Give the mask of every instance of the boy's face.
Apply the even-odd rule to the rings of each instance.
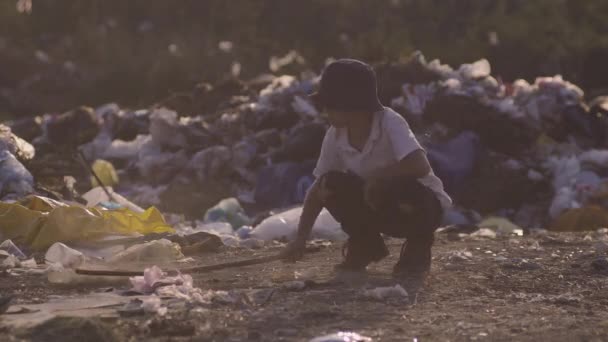
[[[352,123],[353,113],[342,111],[330,109],[326,109],[325,111],[328,116],[328,117],[330,124],[337,128],[343,128],[348,126],[351,121]]]

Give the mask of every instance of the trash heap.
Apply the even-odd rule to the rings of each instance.
[[[290,239],[294,234],[300,205],[313,179],[312,173],[328,123],[306,97],[317,86],[318,76],[310,71],[303,71],[298,77],[263,75],[248,81],[229,78],[214,85],[200,84],[189,92],[175,94],[145,109],[132,110],[112,103],[97,108],[81,107],[65,113],[22,119],[0,126],[0,194],[5,214],[17,206],[25,213],[48,220],[64,217],[54,212],[81,211],[92,221],[115,220],[116,213],[149,219],[159,223],[130,231],[139,234],[167,232],[213,232],[227,245],[241,245],[243,240]],[[599,98],[587,104],[582,90],[558,76],[539,78],[532,84],[520,79],[508,85],[492,76],[488,60],[462,65],[457,70],[436,60],[429,62],[418,52],[408,62],[377,67],[381,98],[406,118],[424,146],[435,171],[457,204],[445,213],[445,225],[475,225],[492,216],[506,219],[525,229],[544,227],[562,230],[598,228],[608,224],[605,199],[608,170],[608,150],[604,150],[607,128],[608,98]],[[318,238],[343,239],[337,223],[324,211],[314,231]],[[1,238],[26,241],[30,247],[37,240],[0,231]],[[65,240],[45,240],[44,247]],[[102,228],[107,235],[115,234],[114,228]],[[46,203],[43,209],[30,203]],[[258,245],[250,240],[246,246]],[[60,220],[54,224],[66,227]]]
[[[605,115],[608,103],[605,98],[598,98],[587,104],[582,90],[558,76],[537,78],[533,84],[520,80],[507,84],[493,78],[489,61],[483,60],[454,69],[435,60],[428,63],[421,54],[415,54],[408,64],[396,67],[406,79],[399,90],[401,95],[393,99],[391,105],[404,115],[426,147],[432,166],[457,204],[446,216],[446,224],[478,224],[482,217],[492,215],[504,217],[527,229],[540,227],[561,230],[592,229],[602,227],[608,222],[604,219],[605,206],[601,201],[606,174],[606,141],[607,123]]]

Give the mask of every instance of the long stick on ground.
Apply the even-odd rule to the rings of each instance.
[[[267,263],[283,259],[281,255],[270,255],[272,256],[267,256],[247,259],[210,265],[189,267],[176,270],[181,273],[193,273],[208,272],[221,269],[246,266]],[[142,276],[144,271],[109,270],[98,270],[76,269],[75,272],[81,275],[110,276]],[[313,252],[318,251],[318,248],[313,247],[311,248],[307,248],[307,252]]]

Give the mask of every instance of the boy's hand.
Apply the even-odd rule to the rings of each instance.
[[[302,259],[306,248],[306,240],[296,239],[288,244],[280,254],[281,258],[287,261],[295,262],[296,261]]]

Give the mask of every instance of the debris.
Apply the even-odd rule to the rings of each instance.
[[[24,260],[19,262],[19,266],[22,268],[36,268],[37,266],[37,262],[32,258],[33,259]]]
[[[207,211],[204,218],[206,222],[226,222],[230,224],[234,230],[238,229],[251,223],[251,219],[246,215],[242,207],[236,198],[229,198],[221,201],[216,205]]]
[[[353,332],[341,332],[337,333],[318,337],[310,340],[309,342],[371,342],[372,340],[371,338],[363,336]]]
[[[132,263],[139,263],[146,262],[146,263],[175,261],[184,258],[179,245],[166,239],[159,239],[144,243],[134,245],[108,259],[108,264],[118,265]]]
[[[78,274],[74,269],[69,268],[65,268],[59,264],[53,264],[48,267],[47,274],[47,279],[51,284],[63,286],[77,286],[85,284],[91,285],[92,284],[97,286],[108,285],[120,285],[128,283],[128,278],[121,276],[95,276]]]
[[[302,207],[299,207],[277,214],[266,219],[251,231],[250,236],[256,239],[267,241],[284,239],[290,241],[294,239],[297,231],[297,223],[301,214]],[[333,241],[341,241],[346,239],[346,234],[341,230],[340,226],[331,215],[328,211],[324,209],[319,216],[313,228],[311,236],[312,239],[323,239]]]
[[[446,191],[451,194],[455,194],[461,191],[458,187],[466,186],[468,179],[472,174],[481,152],[481,145],[478,135],[470,131],[464,131],[454,138],[442,144],[434,144],[427,147],[429,160],[436,175],[443,181]]]
[[[0,151],[7,151],[16,157],[21,162],[30,160],[34,158],[35,154],[35,150],[33,146],[13,133],[11,129],[7,126],[0,124]]]
[[[45,255],[45,261],[49,264],[58,264],[65,268],[77,268],[84,264],[86,257],[80,252],[69,247],[62,243],[58,242],[50,247],[47,251]]]
[[[180,284],[184,284],[184,279],[181,277],[177,277],[167,278],[164,272],[157,266],[153,266],[144,270],[144,275],[130,278],[130,281],[133,287],[133,290],[141,293],[148,294],[152,293],[159,287],[177,283]]]
[[[5,258],[2,262],[1,267],[3,269],[11,269],[19,266],[19,260],[13,255],[9,255],[9,256]]]
[[[163,306],[162,307],[161,300],[158,296],[153,295],[144,299],[141,306],[144,312],[157,314],[160,316],[164,316],[167,312],[167,307]]]
[[[248,304],[258,306],[264,305],[270,301],[276,290],[272,288],[268,289],[262,289],[246,291],[244,294],[245,299]]]
[[[488,228],[494,230],[498,236],[509,236],[513,235],[518,236],[523,236],[523,229],[513,223],[507,219],[499,217],[490,217],[485,219],[477,224],[481,228]]]
[[[100,129],[100,124],[92,108],[83,106],[57,116],[51,117],[46,123],[46,131],[48,140],[54,144],[73,148],[91,141],[96,137]]]
[[[28,257],[14,244],[12,240],[6,240],[0,244],[0,250],[6,251],[8,254],[13,255],[20,259],[24,259]]]
[[[449,254],[448,259],[451,262],[464,262],[469,261],[471,260],[473,256],[471,252],[466,250],[464,251],[455,251]]]
[[[476,231],[469,235],[472,237],[488,238],[493,239],[497,237],[497,235],[496,231],[493,230],[488,228],[482,228]]]
[[[408,295],[407,291],[399,284],[392,287],[380,287],[373,289],[364,291],[364,296],[372,298],[377,300],[396,299],[407,299]]]
[[[112,187],[118,185],[119,181],[118,176],[114,167],[109,161],[97,159],[93,164],[92,167],[93,172],[98,176],[101,181],[102,185],[108,187]],[[91,176],[91,183],[92,187],[96,187],[100,186],[100,185],[95,177]]]
[[[299,163],[291,162],[284,162],[270,165],[262,168],[258,173],[254,195],[255,202],[267,208],[283,208],[303,203],[307,190],[315,180],[312,174],[316,161],[312,160]]]
[[[7,150],[2,150],[0,153],[0,198],[5,200],[10,198],[6,195],[10,195],[12,199],[17,199],[33,193],[33,177],[29,171]]]
[[[121,317],[131,317],[140,315],[144,315],[143,302],[141,299],[134,299],[127,303],[121,308],[117,310]]]
[[[25,239],[33,250],[43,251],[56,242],[70,243],[75,242],[91,242],[112,235],[125,235],[173,232],[174,230],[166,224],[162,215],[156,208],[152,207],[141,213],[134,212],[125,208],[113,210],[102,210],[95,208],[86,208],[76,205],[69,205],[54,201],[38,196],[27,197],[24,203],[0,203],[0,233],[5,237],[11,239]]]

